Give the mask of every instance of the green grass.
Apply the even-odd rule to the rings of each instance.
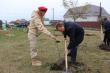
[[[50,71],[50,67],[51,67],[53,63],[57,63],[64,59],[64,41],[63,37],[60,32],[56,32],[57,35],[61,35],[59,36],[56,37],[62,42],[58,44],[60,51],[61,59],[59,60],[58,50],[57,45],[54,40],[50,38],[46,35],[42,33],[39,37],[38,40],[38,59],[43,62],[42,63],[43,65],[39,67],[35,67],[31,66],[31,62],[29,44],[28,40],[27,33],[23,32],[17,30],[9,29],[8,33],[16,35],[14,36],[6,36],[2,31],[2,34],[0,34],[0,73],[61,73],[66,70],[60,71]],[[73,70],[75,69],[75,65],[73,64],[69,70],[70,71],[72,71],[74,73],[110,73],[110,52],[104,51],[99,49],[99,47],[98,47],[101,43],[100,33],[96,32],[94,33],[86,32],[86,33],[90,34],[94,34],[97,36],[85,36],[85,37],[84,41],[80,44],[78,48],[77,61],[79,63],[83,63],[84,65],[84,70]],[[52,29],[47,29],[52,33],[53,35],[53,31]],[[71,58],[69,57],[68,57],[69,59]],[[51,28],[50,26],[49,28]]]

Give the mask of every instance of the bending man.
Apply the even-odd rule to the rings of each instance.
[[[77,51],[77,46],[83,41],[84,35],[84,31],[82,27],[76,23],[70,21],[66,22],[59,23],[56,25],[56,29],[61,32],[63,32],[64,36],[65,39],[67,35],[70,39],[70,41],[66,51],[65,50],[66,54],[68,54],[68,56],[71,56],[71,60],[67,61],[70,63],[72,63],[76,61]],[[68,53],[69,49],[71,51]]]

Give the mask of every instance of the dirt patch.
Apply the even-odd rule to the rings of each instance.
[[[110,51],[110,46],[104,44],[100,44],[102,45],[99,45],[99,47],[101,50]]]
[[[65,61],[63,59],[63,61],[51,64],[51,66],[50,70],[56,70],[54,71],[60,70],[64,70],[65,66]]]
[[[4,35],[8,36],[15,36],[15,35],[7,33],[7,34]]]
[[[75,62],[72,66],[70,63],[70,70],[73,72],[78,73],[82,72],[82,73],[86,71],[87,67],[85,64],[77,62]],[[92,70],[90,69],[89,69],[87,70]]]
[[[84,34],[87,36],[97,36],[94,34]]]
[[[54,42],[56,43],[60,43],[60,41],[58,40],[56,41]]]
[[[69,63],[68,66],[68,70],[74,72],[80,72],[78,71],[82,72],[80,71],[85,71],[87,68],[85,64],[77,62],[73,62],[75,63]],[[65,61],[63,59],[63,61],[56,63],[51,64],[51,66],[50,70],[52,71],[52,70],[56,71],[61,70],[65,71]],[[88,70],[90,70],[89,68]]]

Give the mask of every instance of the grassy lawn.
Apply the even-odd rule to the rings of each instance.
[[[0,73],[61,73],[66,70],[57,70],[59,71],[54,70],[50,70],[54,63],[58,63],[63,61],[64,59],[64,43],[63,36],[60,34],[62,33],[56,32],[57,35],[60,35],[56,37],[62,42],[58,44],[57,44],[56,44],[54,40],[50,38],[46,35],[42,33],[39,37],[38,41],[38,59],[43,62],[42,63],[43,65],[39,67],[35,67],[31,66],[31,62],[29,44],[28,40],[27,33],[16,30],[10,29],[8,29],[8,33],[11,34],[15,35],[13,36],[9,36],[5,35],[5,32],[0,32]],[[84,41],[80,44],[78,48],[77,61],[78,64],[72,64],[69,69],[70,72],[77,73],[110,73],[110,52],[106,51],[100,50],[98,46],[101,44],[100,32],[85,32],[85,34],[94,34],[96,35],[92,36],[87,36],[85,35],[85,37]],[[60,60],[59,57],[57,45],[58,45],[58,46],[60,50],[60,58],[61,56]],[[52,28],[50,27],[47,29],[53,34],[53,30],[49,28]],[[70,39],[68,39],[67,44],[69,40]],[[67,58],[70,59],[70,57]]]

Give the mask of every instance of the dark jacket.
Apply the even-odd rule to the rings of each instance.
[[[83,38],[84,34],[84,31],[82,27],[76,23],[70,21],[66,22],[63,22],[65,28],[64,37],[65,39],[68,34],[69,39],[70,37],[70,42],[67,48],[69,49],[77,47],[74,45],[79,45],[82,41],[83,39],[80,39],[81,36]],[[78,37],[79,37],[79,40],[78,38],[76,42],[76,38]],[[78,42],[81,41],[80,43]]]
[[[104,20],[101,25],[105,28],[103,29],[107,29],[107,27],[104,22]]]
[[[104,23],[105,31],[102,33],[106,33],[110,32],[110,22],[108,21],[105,25]]]

